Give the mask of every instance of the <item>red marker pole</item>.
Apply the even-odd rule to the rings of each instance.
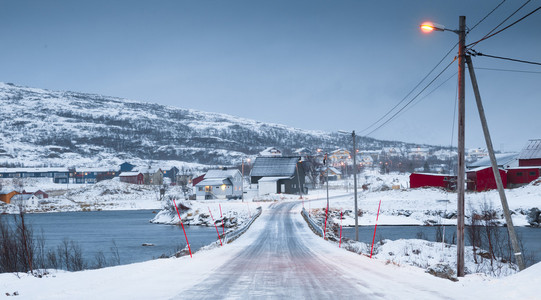
[[[340,235],[339,244],[339,248],[341,248],[341,244],[342,230],[342,211],[341,209],[340,219],[341,223],[340,221]]]
[[[178,215],[183,231],[185,236],[189,251],[190,255],[191,258],[192,256],[191,248],[190,246],[187,235],[184,228],[183,223],[181,219],[179,211],[175,201],[175,199],[173,199],[174,205]]]
[[[222,235],[224,235],[225,227],[225,222],[223,218],[221,206],[221,204],[219,204],[220,213],[222,220]]]
[[[209,212],[214,225],[217,232],[218,237],[220,242],[220,245],[223,246],[221,240],[219,232],[213,218],[212,213],[210,209],[210,207],[208,207]]]
[[[326,228],[327,224],[328,214],[328,206],[326,209],[325,223],[324,225],[323,238],[325,239]]]
[[[378,208],[377,216],[375,226],[373,238],[371,249],[370,258],[372,257],[372,253],[374,244],[375,238],[377,227],[377,222],[379,218],[380,207],[381,205],[381,200],[380,200]]]

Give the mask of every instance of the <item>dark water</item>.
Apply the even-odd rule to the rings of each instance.
[[[25,215],[27,221],[32,227],[35,237],[40,236],[42,231],[45,238],[45,248],[54,249],[66,239],[74,241],[81,246],[84,259],[90,264],[94,263],[96,254],[101,250],[107,259],[112,259],[113,240],[118,250],[121,264],[126,264],[144,261],[159,257],[163,254],[169,255],[186,246],[186,239],[180,226],[152,224],[148,221],[154,217],[152,210],[136,210],[133,211],[68,212],[62,213],[30,214]],[[192,252],[217,240],[217,235],[215,227],[185,226]],[[13,216],[4,215],[0,217],[13,221]],[[156,246],[142,246],[143,243],[151,243]]]
[[[402,239],[414,239],[419,238],[435,242],[437,226],[378,226],[376,233],[376,241],[383,239],[395,240]],[[524,247],[525,254],[533,256],[534,263],[541,262],[541,228],[521,227],[514,227]],[[374,230],[374,226],[359,226],[359,241],[367,243],[371,243],[373,238]],[[445,226],[445,241],[448,243],[453,243],[453,235],[456,241],[456,226]],[[343,236],[351,239],[355,238],[355,227],[344,227],[342,232]],[[507,227],[498,227],[497,230],[501,230],[502,236],[507,236]],[[466,231],[465,244],[470,245]]]

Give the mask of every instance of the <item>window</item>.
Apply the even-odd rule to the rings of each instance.
[[[522,172],[518,172],[517,171],[516,176],[522,176],[523,175]]]
[[[529,172],[530,177],[531,176],[535,176],[536,174],[536,172],[532,171],[533,172]]]
[[[199,192],[200,191],[203,191],[203,187],[198,187]]]

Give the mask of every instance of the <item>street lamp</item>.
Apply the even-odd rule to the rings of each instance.
[[[465,189],[464,185],[465,181],[465,39],[466,33],[465,16],[459,16],[459,30],[449,30],[441,25],[427,22],[422,24],[421,28],[424,32],[441,31],[451,31],[459,35],[458,56],[458,146],[458,161],[457,184],[457,277],[464,277],[464,223]]]
[[[356,135],[354,129],[351,133],[352,138],[353,142],[353,164],[354,168],[353,172],[354,178],[354,205],[355,225],[355,241],[359,241],[358,217],[357,196],[357,180],[356,159]],[[345,134],[349,134],[349,132],[343,131],[337,131],[340,133]]]

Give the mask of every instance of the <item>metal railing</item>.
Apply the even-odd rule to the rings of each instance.
[[[256,212],[257,211],[248,222],[246,222],[239,228],[231,232],[226,233],[223,237],[224,244],[225,243],[230,243],[237,239],[239,237],[246,232],[253,222],[260,216],[262,212],[262,209],[263,208],[260,207],[256,208]]]
[[[311,229],[314,233],[322,237],[323,237],[323,229],[318,225],[316,221],[312,219],[304,208],[303,208],[301,212],[301,214],[304,218]]]

